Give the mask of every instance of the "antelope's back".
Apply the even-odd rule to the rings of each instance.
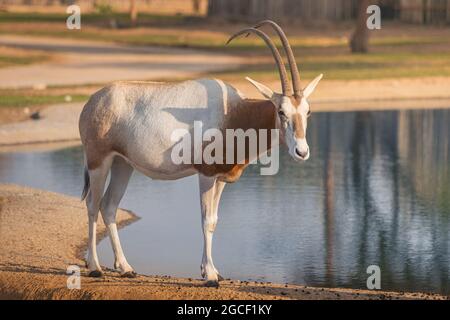
[[[209,79],[202,79],[175,83],[140,82],[134,81],[115,82],[93,94],[85,106],[80,116],[79,126],[81,139],[86,150],[105,152],[112,150],[116,151],[126,156],[131,154],[140,162],[151,161],[159,164],[167,160],[167,156],[176,141],[172,141],[171,136],[175,129],[184,129],[191,131],[195,121],[201,121],[203,125],[203,130],[220,127],[224,115],[228,110],[239,103],[243,97],[237,90],[219,80]],[[148,154],[152,154],[152,159],[148,159]]]

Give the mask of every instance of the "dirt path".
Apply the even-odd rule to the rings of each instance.
[[[0,35],[0,45],[17,48],[37,50],[56,55],[56,59],[46,63],[24,66],[7,67],[0,69],[0,89],[13,88],[27,88],[31,87],[40,88],[53,85],[78,85],[85,84],[106,83],[116,80],[171,79],[193,77],[200,73],[224,70],[237,65],[242,62],[242,58],[216,53],[206,53],[197,50],[177,48],[136,47],[103,42],[39,37],[31,37],[11,35]]]
[[[40,190],[12,185],[0,185],[0,299],[220,299],[444,299],[448,297],[418,293],[396,293],[361,290],[316,288],[296,285],[287,285],[256,282],[245,282],[229,280],[222,282],[219,288],[205,288],[201,280],[177,278],[166,276],[139,276],[134,279],[121,278],[117,272],[109,269],[103,279],[87,278],[83,260],[87,230],[87,217],[83,203],[78,199]],[[67,289],[67,278],[66,271],[69,264],[81,267],[81,289]],[[131,213],[121,210],[118,217],[119,225],[123,226],[139,218]],[[104,224],[99,223],[99,238],[105,235]]]

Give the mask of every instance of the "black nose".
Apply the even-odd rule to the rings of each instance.
[[[305,158],[307,156],[308,152],[308,150],[304,152],[300,152],[297,147],[295,150],[296,154],[302,158]]]

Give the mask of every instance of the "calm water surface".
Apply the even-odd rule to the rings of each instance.
[[[305,284],[313,286],[333,286],[365,288],[368,265],[380,265],[382,290],[423,290],[450,294],[450,110],[319,113],[312,115],[308,129],[311,158],[304,164],[295,163],[282,149],[280,170],[277,176],[260,176],[258,166],[251,166],[238,183],[226,185],[219,210],[219,223],[215,233],[214,246],[215,264],[225,277]],[[137,213],[143,219],[119,231],[127,259],[139,273],[198,277],[202,248],[197,179],[192,177],[173,182],[153,181],[135,172],[121,206]],[[78,147],[58,151],[29,153],[0,153],[0,180],[78,196],[82,187],[82,149]],[[109,240],[105,239],[99,245],[101,264],[112,266],[113,260]]]

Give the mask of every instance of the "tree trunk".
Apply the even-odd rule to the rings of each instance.
[[[195,14],[199,14],[200,12],[200,0],[192,0],[193,8],[193,10]]]
[[[137,21],[138,13],[137,5],[135,0],[130,0],[130,16],[131,26],[134,27],[137,25]]]
[[[366,11],[369,4],[369,0],[358,0],[358,12],[356,22],[356,27],[350,41],[350,48],[353,53],[364,53],[368,52],[368,48],[369,32],[366,23],[367,19],[367,15]]]

